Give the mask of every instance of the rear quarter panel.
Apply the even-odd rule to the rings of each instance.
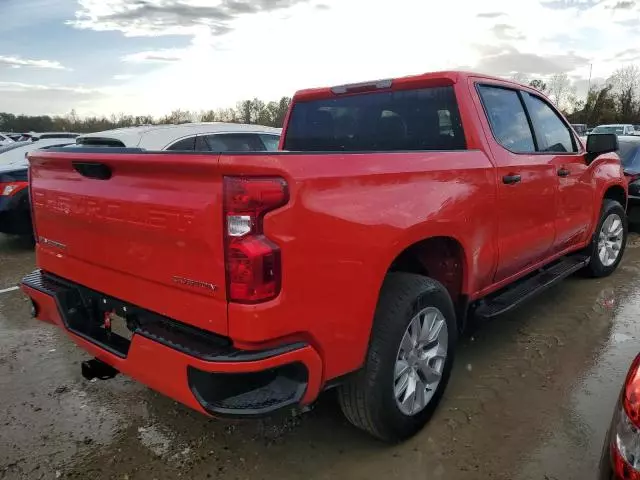
[[[610,188],[615,187],[620,187],[624,189],[626,199],[628,192],[628,184],[625,178],[622,166],[618,155],[614,153],[599,156],[589,167],[594,188],[594,200],[592,206],[592,224],[589,230],[590,234],[588,237],[590,239],[598,225],[600,217],[603,199]],[[626,209],[627,205],[621,205]]]
[[[268,215],[265,220],[265,233],[282,249],[283,281],[281,294],[275,300],[259,305],[229,304],[229,334],[239,346],[286,337],[296,337],[310,342],[321,352],[325,362],[325,381],[361,367],[367,347],[372,320],[382,281],[393,260],[406,248],[417,241],[436,236],[448,236],[458,240],[465,252],[465,291],[476,289],[492,280],[495,256],[495,182],[492,164],[480,150],[471,151],[356,154],[293,154],[220,156],[220,167],[229,175],[280,175],[286,178],[291,190],[291,202],[285,207]]]

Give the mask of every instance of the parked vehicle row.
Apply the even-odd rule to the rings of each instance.
[[[194,124],[149,126],[125,128],[84,135],[62,132],[48,132],[34,135],[26,140],[12,142],[0,147],[0,233],[22,235],[31,235],[32,231],[27,176],[28,163],[25,157],[28,152],[53,146],[62,147],[107,147],[134,148],[150,150],[187,151],[201,152],[250,151],[272,151],[278,148],[281,129],[260,126],[218,123],[200,123]]]
[[[30,192],[39,269],[21,282],[37,318],[58,325],[94,358],[82,364],[85,378],[108,378],[122,372],[187,405],[209,415],[250,417],[313,402],[324,389],[336,387],[343,412],[354,425],[385,441],[399,441],[416,433],[428,421],[442,397],[451,372],[459,332],[464,330],[469,313],[485,319],[509,311],[579,269],[596,278],[612,274],[621,260],[626,242],[627,184],[617,155],[618,137],[614,134],[589,135],[586,148],[557,109],[537,90],[488,76],[446,72],[297,92],[294,96],[278,152],[210,148],[218,155],[192,155],[185,152],[198,150],[200,135],[184,134],[185,148],[171,149],[172,142],[155,142],[154,152],[138,150],[151,130],[136,143],[108,137],[117,148],[95,150],[106,135],[80,136],[74,147],[32,152]]]
[[[69,145],[72,139],[66,138],[52,138],[35,141],[17,141],[0,148],[0,233],[16,235],[32,235],[32,228],[28,184],[28,163],[26,155],[30,152],[40,149],[45,149],[53,147],[61,147]]]

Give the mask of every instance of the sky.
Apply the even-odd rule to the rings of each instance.
[[[0,110],[18,114],[65,114],[74,109],[79,115],[142,114],[162,115],[178,108],[199,111],[234,106],[238,100],[257,97],[268,101],[291,95],[298,89],[409,75],[438,70],[463,69],[509,77],[544,78],[557,73],[568,73],[580,95],[586,94],[591,65],[594,84],[608,77],[617,68],[640,62],[640,0],[395,0],[391,2],[380,0],[0,0]]]

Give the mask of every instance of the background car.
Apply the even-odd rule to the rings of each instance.
[[[6,134],[0,134],[0,146],[2,145],[6,145],[14,142],[15,141]]]
[[[79,146],[116,147],[141,148],[148,150],[201,151],[213,151],[217,152],[230,151],[274,151],[278,149],[281,129],[256,125],[219,123],[194,123],[175,125],[155,125],[122,128],[78,136],[75,143]]]
[[[640,355],[638,355],[633,362],[629,370],[618,401],[614,411],[613,418],[604,443],[600,465],[599,480],[640,480]]]
[[[45,132],[37,133],[31,132],[29,135],[32,140],[57,139],[74,139],[80,135],[80,133],[68,132]]]
[[[630,124],[611,124],[607,125],[600,125],[594,128],[591,132],[593,134],[610,133],[614,133],[617,135],[635,135],[636,132],[634,126]]]
[[[32,235],[31,216],[29,204],[28,183],[28,162],[26,158],[27,153],[40,149],[65,146],[69,144],[69,139],[45,139],[36,141],[15,142],[11,145],[4,147],[4,151],[0,150],[0,233],[19,235]]]
[[[621,136],[618,138],[619,144],[618,154],[621,160],[625,175],[628,180],[628,187],[629,191],[628,202],[628,214],[629,222],[635,224],[640,224],[640,193],[640,136]]]
[[[55,146],[63,146],[71,144],[74,140],[66,138],[68,139],[53,138],[34,141],[24,141],[14,142],[4,146],[0,146],[0,166],[3,166],[11,164],[18,164],[26,168],[28,165],[26,158],[26,154],[32,151],[43,148]]]
[[[587,135],[587,125],[585,124],[571,124],[574,130],[579,136],[583,136]]]

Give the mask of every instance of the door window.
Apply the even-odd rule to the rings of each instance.
[[[199,137],[204,139],[210,151],[215,152],[236,152],[259,151],[265,151],[265,146],[257,134],[212,134]]]
[[[269,135],[265,134],[263,135],[259,135],[267,151],[277,151],[279,147],[280,137],[276,135]]]
[[[518,94],[515,90],[484,85],[479,85],[478,89],[495,139],[502,145],[509,150],[516,153],[527,153],[535,151],[535,147],[533,137],[523,105]]]
[[[560,117],[545,101],[538,97],[525,92],[522,92],[534,129],[538,146],[538,150],[542,152],[561,152],[559,153],[578,152],[569,128]]]
[[[195,147],[195,141],[196,137],[195,136],[189,137],[178,141],[167,148],[167,150],[174,151],[194,151]]]

